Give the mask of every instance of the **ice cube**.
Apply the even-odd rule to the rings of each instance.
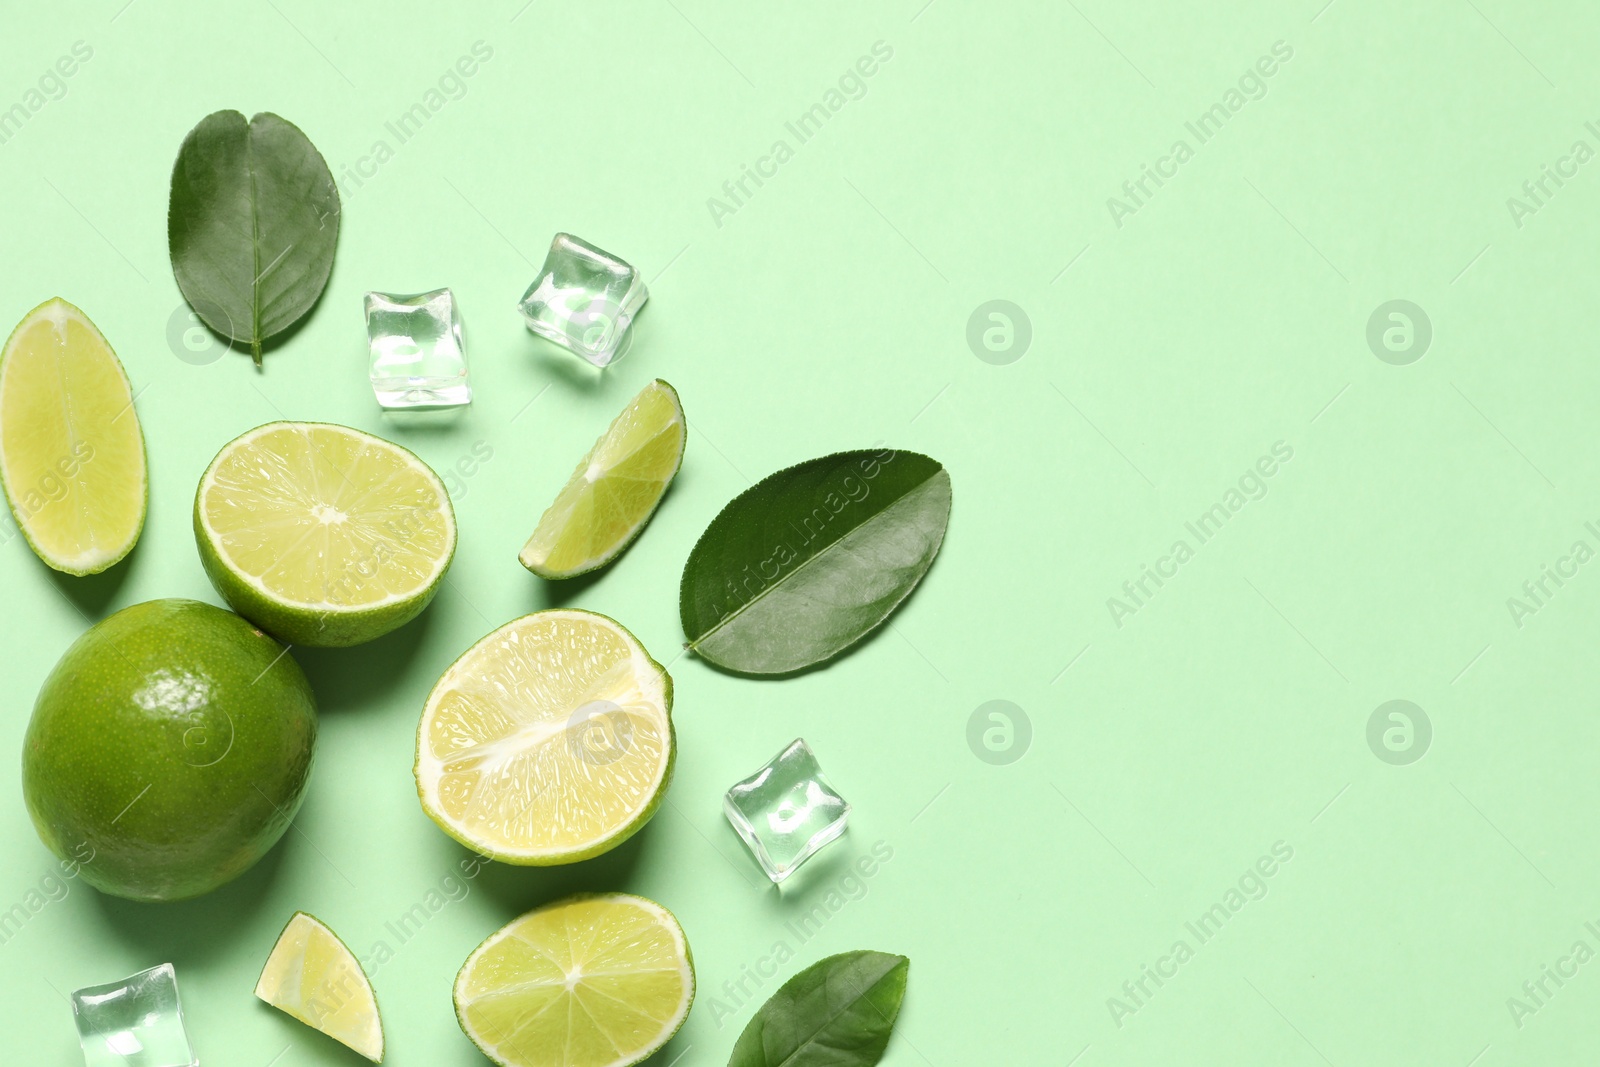
[[[467,405],[471,400],[462,320],[450,289],[446,288],[422,294],[402,295],[368,292],[364,301],[370,349],[369,379],[380,406],[386,409],[436,409]]]
[[[169,962],[115,982],[76,990],[70,998],[87,1067],[196,1067],[198,1061],[185,1029],[173,965]]]
[[[803,739],[797,739],[753,775],[730,788],[724,798],[724,813],[773,883],[784,881],[805,861],[844,832],[851,806],[834,790],[823,773],[812,750]]]
[[[626,262],[570,234],[557,233],[539,275],[522,298],[519,308],[531,330],[602,368],[622,358],[630,344],[632,321],[648,298],[648,290],[637,270]]]

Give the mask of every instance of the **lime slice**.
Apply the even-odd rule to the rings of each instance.
[[[681,927],[670,911],[649,900],[624,893],[569,898],[526,914],[490,936],[466,960],[454,985],[454,1001],[461,1028],[486,1056],[504,1067],[624,1067],[641,1061],[659,1049],[680,1028],[693,1002],[695,983],[691,954]]]
[[[382,1062],[385,1041],[373,988],[354,955],[327,926],[306,912],[296,912],[284,929],[267,960],[255,989],[256,997],[355,1050],[371,1061]]]
[[[333,424],[280,422],[257,427],[226,445],[205,472],[196,495],[194,525],[202,562],[215,587],[237,612],[287,643],[317,646],[347,646],[371,640],[416,617],[434,596],[451,561],[456,543],[455,519],[447,493],[438,476],[413,453],[373,435]]]
[[[0,357],[0,481],[18,528],[38,556],[51,568],[73,575],[100,573],[124,558],[140,536],[146,512],[147,476],[144,446],[129,381],[112,348],[91,321],[76,307],[56,297],[32,310],[13,331]]]
[[[632,835],[653,815],[670,781],[675,751],[671,719],[672,680],[627,630],[603,615],[576,609],[540,611],[512,621],[476,643],[445,672],[429,695],[419,725],[414,772],[423,809],[452,837],[485,855],[518,865],[555,865],[598,856]]]
[[[571,478],[542,517],[518,558],[526,568],[547,579],[568,578],[600,568],[621,553],[648,522],[681,464],[687,428],[678,395],[671,385],[657,378],[638,393],[578,465]]]

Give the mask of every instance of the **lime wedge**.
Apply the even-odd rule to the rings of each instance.
[[[257,427],[226,445],[204,473],[195,498],[194,527],[202,562],[215,587],[237,612],[292,645],[345,646],[372,640],[417,616],[434,596],[452,559],[457,529],[447,492],[437,475],[413,453],[373,435],[332,424],[280,422]]]
[[[678,395],[671,385],[657,378],[637,394],[578,465],[565,487],[546,511],[518,557],[524,566],[546,579],[568,578],[600,568],[622,552],[647,523],[681,464],[687,428]]]
[[[627,630],[603,615],[575,609],[537,611],[507,624],[475,644],[444,673],[429,695],[419,725],[414,772],[422,807],[449,835],[481,853],[517,865],[555,865],[598,856],[632,835],[653,815],[670,781],[675,751],[670,719],[672,680]]]
[[[461,1028],[486,1056],[504,1067],[627,1067],[649,1057],[672,1037],[688,1014],[696,990],[691,954],[681,927],[670,911],[649,900],[624,893],[569,898],[526,914],[490,936],[466,960],[454,985],[454,1001]]]
[[[78,308],[57,297],[33,309],[14,330],[0,355],[0,481],[19,530],[39,557],[52,568],[73,575],[99,574],[125,557],[139,538],[146,512],[147,474],[143,440],[128,378],[106,339]]]
[[[267,960],[254,991],[258,998],[351,1048],[371,1061],[381,1062],[384,1052],[384,1038],[373,988],[354,955],[327,926],[306,912],[296,912],[284,929]]]

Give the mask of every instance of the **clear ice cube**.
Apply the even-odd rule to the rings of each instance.
[[[196,1067],[198,1061],[185,1029],[173,965],[167,963],[116,982],[75,990],[71,1000],[86,1067]]]
[[[732,786],[724,797],[724,813],[773,883],[781,883],[814,854],[844,833],[851,806],[834,790],[823,773],[812,750],[803,739],[797,739],[752,776]]]
[[[471,400],[462,320],[450,289],[446,288],[420,294],[402,295],[368,292],[364,302],[370,349],[370,380],[379,405],[386,409],[437,409],[467,405]]]
[[[531,330],[602,368],[626,355],[633,319],[648,298],[648,290],[637,270],[626,262],[570,234],[557,233],[538,276],[518,305]]]

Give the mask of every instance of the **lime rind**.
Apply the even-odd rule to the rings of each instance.
[[[148,510],[148,451],[133,403],[135,396],[125,369],[112,347],[98,328],[81,309],[61,298],[55,296],[31,309],[12,331],[0,353],[0,397],[3,393],[8,357],[24,331],[35,324],[39,318],[70,317],[84,327],[104,350],[127,395],[127,415],[132,421],[138,442],[139,479],[138,483],[139,505],[137,517],[127,535],[110,550],[93,557],[86,562],[77,562],[63,557],[41,543],[28,516],[16,501],[20,489],[11,485],[7,473],[7,465],[0,458],[0,491],[5,497],[15,525],[33,552],[47,565],[59,572],[78,577],[100,573],[122,561],[133,549],[142,533]]]

